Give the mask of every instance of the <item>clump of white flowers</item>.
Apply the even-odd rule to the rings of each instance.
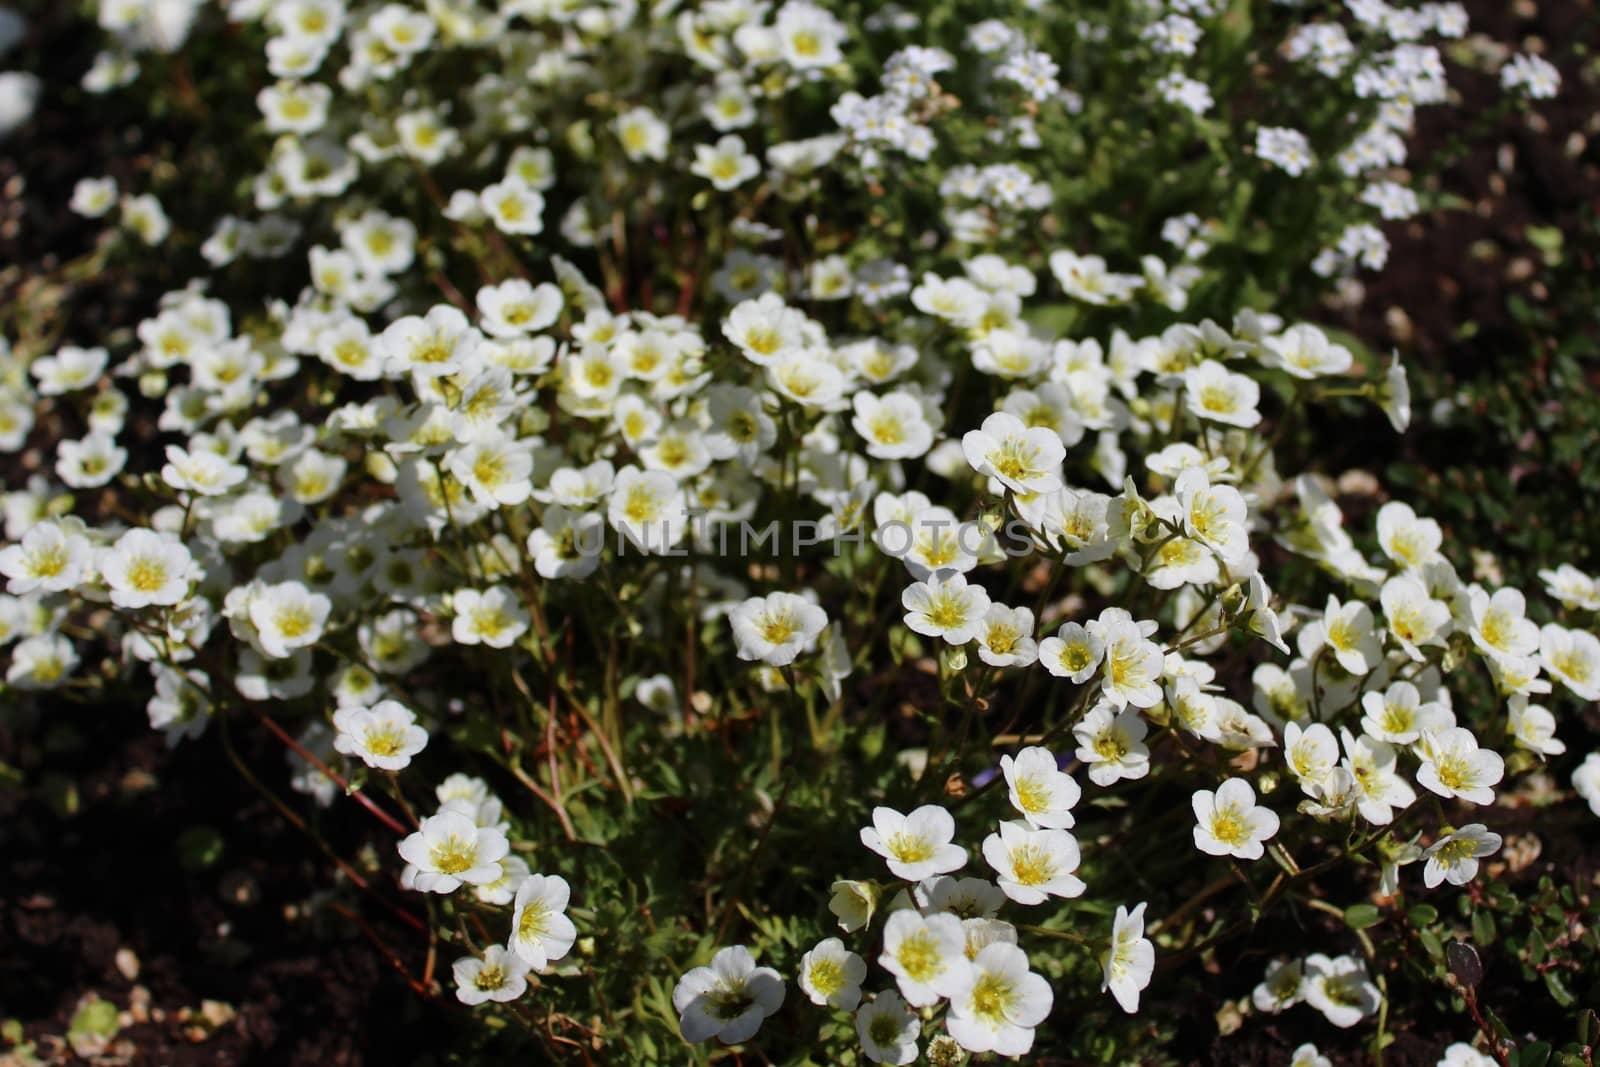
[[[1558,559],[1526,590],[1456,569],[1474,546],[1380,487],[1354,491],[1295,444],[1305,410],[1355,395],[1405,430],[1413,404],[1403,365],[1224,283],[1265,232],[1237,216],[1304,215],[1282,271],[1324,288],[1385,264],[1384,224],[1423,211],[1403,169],[1417,109],[1449,99],[1438,46],[1467,30],[1457,6],[1350,3],[1349,26],[1284,7],[1248,53],[1211,0],[1133,5],[1126,25],[1090,4],[1035,5],[955,29],[896,6],[857,26],[810,0],[682,5],[235,0],[226,5],[102,0],[105,49],[84,80],[91,93],[133,92],[156,53],[252,41],[246,172],[202,231],[122,174],[77,182],[70,209],[151,247],[196,247],[209,268],[122,334],[0,346],[0,452],[20,475],[5,493],[0,634],[8,699],[111,699],[129,685],[170,744],[256,727],[285,743],[291,787],[340,814],[364,811],[392,834],[368,891],[452,948],[455,996],[545,1041],[674,1064],[688,1043],[746,1044],[781,1015],[782,1042],[828,1062],[955,1063],[961,1056],[1044,1057],[1067,1003],[1136,1016],[1174,968],[1247,931],[1219,915],[1317,897],[1303,881],[1334,865],[1384,899],[1469,885],[1512,847],[1500,808],[1547,762],[1600,814],[1600,761],[1569,708],[1600,699],[1600,581]],[[1269,1015],[1303,1002],[1341,1028],[1379,1017],[1386,997],[1367,959],[1335,936],[1271,967],[1247,1007]],[[1361,102],[1320,120],[1272,99],[1238,127],[1222,96],[1272,48],[1306,90]],[[1556,91],[1556,68],[1524,53],[1503,66],[1502,84],[1532,98]],[[1133,107],[1155,134],[1132,159],[1094,124]],[[1166,210],[1138,234],[1104,212],[1160,182]],[[0,85],[0,138],[20,127],[35,101],[15,79]]]

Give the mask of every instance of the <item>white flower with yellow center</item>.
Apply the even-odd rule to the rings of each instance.
[[[691,173],[706,179],[719,191],[729,191],[758,175],[761,169],[758,160],[748,152],[744,140],[736,134],[724,134],[714,145],[694,145],[695,161],[690,168]]]
[[[798,981],[802,990],[813,1004],[853,1012],[861,1000],[861,983],[867,972],[866,962],[859,955],[846,949],[842,941],[834,936],[820,942],[801,958]]]
[[[1342,1028],[1352,1027],[1365,1018],[1377,1013],[1383,1002],[1383,996],[1369,976],[1364,961],[1354,956],[1328,957],[1322,954],[1311,954],[1305,958],[1302,988],[1305,1002],[1323,1013],[1328,1022]]]
[[[519,887],[513,902],[512,931],[508,946],[510,952],[527,963],[534,971],[543,972],[554,962],[566,957],[578,935],[575,926],[565,913],[570,899],[570,885],[559,875],[531,874]]]
[[[1555,624],[1547,624],[1540,631],[1539,661],[1547,672],[1584,701],[1600,700],[1600,639],[1588,631],[1565,628]]]
[[[1361,725],[1365,733],[1381,741],[1403,746],[1415,743],[1425,731],[1444,728],[1454,724],[1453,717],[1443,706],[1433,702],[1424,702],[1416,685],[1406,681],[1397,681],[1381,693],[1373,691],[1363,694],[1361,704],[1365,713]]]
[[[975,1053],[993,1052],[1003,1056],[1020,1057],[1032,1048],[1035,1028],[1047,1018],[1054,1003],[1050,984],[1041,976],[1030,971],[1026,953],[1014,944],[998,942],[985,946],[973,960],[958,988],[951,995],[950,1013],[946,1021],[947,1030],[965,1050]]]
[[[255,632],[256,644],[266,656],[276,659],[286,658],[298,649],[310,647],[321,637],[332,607],[329,597],[311,591],[303,582],[288,581],[261,587],[249,600],[248,611],[250,623]]]
[[[457,590],[452,597],[451,606],[454,616],[452,623],[452,637],[459,645],[481,645],[499,649],[508,648],[529,629],[529,615],[514,592],[506,586],[495,585],[481,591],[467,588]]]
[[[1068,678],[1073,683],[1082,684],[1097,672],[1105,652],[1104,642],[1079,623],[1071,622],[1062,625],[1055,635],[1039,643],[1038,658],[1052,675]]]
[[[544,196],[519,178],[511,176],[485,187],[479,194],[480,204],[485,215],[498,230],[508,234],[530,236],[543,232]]]
[[[499,945],[490,945],[482,957],[464,957],[456,960],[452,967],[452,975],[456,983],[456,994],[461,1003],[471,1006],[487,1002],[504,1003],[514,1000],[523,995],[527,988],[528,964]]]
[[[1420,580],[1408,573],[1385,581],[1380,594],[1380,602],[1386,618],[1389,633],[1412,660],[1419,662],[1425,659],[1420,646],[1444,643],[1451,626],[1451,613],[1448,605],[1432,599]]]
[[[1132,708],[1118,708],[1106,700],[1095,705],[1072,730],[1079,746],[1074,754],[1089,767],[1089,779],[1095,784],[1104,787],[1123,779],[1144,778],[1150,771],[1150,752],[1144,741],[1149,727],[1138,711]]]
[[[402,840],[398,847],[400,855],[415,869],[411,879],[411,886],[419,891],[445,894],[453,892],[463,884],[485,884],[497,880],[502,874],[500,860],[509,852],[509,845],[503,832],[493,827],[479,827],[472,817],[455,810],[445,810],[436,815],[423,819],[419,829]]]
[[[990,604],[989,596],[982,586],[970,585],[963,574],[958,573],[942,578],[933,575],[925,581],[908,586],[902,593],[902,604],[906,611],[905,622],[910,629],[925,636],[941,638],[952,645],[959,646],[971,641],[981,629]]]
[[[1554,569],[1539,570],[1538,576],[1545,584],[1546,592],[1568,608],[1591,611],[1600,611],[1600,581],[1573,566],[1569,563],[1564,563]]]
[[[998,886],[1009,898],[1021,904],[1032,905],[1043,903],[1050,896],[1069,898],[1081,895],[1086,885],[1074,874],[1080,862],[1079,848],[1072,835],[1063,829],[1032,829],[1026,823],[1006,821],[999,824],[998,831],[989,835],[983,842],[984,857],[998,875]]]
[[[1184,391],[1187,410],[1199,418],[1247,429],[1257,425],[1261,418],[1258,408],[1260,388],[1254,380],[1244,375],[1231,372],[1219,362],[1208,359],[1184,371]]]
[[[647,159],[658,160],[665,159],[670,133],[669,127],[648,108],[638,107],[623,113],[615,120],[613,127],[624,152],[630,160],[639,161]]]
[[[881,459],[913,459],[926,453],[934,441],[934,428],[929,421],[921,400],[911,392],[897,391],[880,396],[866,391],[856,393],[853,401],[854,415],[852,426],[865,442],[868,455]]]
[[[1509,729],[1518,747],[1534,752],[1542,756],[1555,756],[1565,753],[1567,746],[1555,736],[1556,722],[1554,715],[1545,706],[1529,703],[1526,695],[1516,694],[1508,699]]]
[[[1485,825],[1473,822],[1443,837],[1424,851],[1424,883],[1429,888],[1436,888],[1442,881],[1454,886],[1464,885],[1477,875],[1481,859],[1498,852],[1504,840],[1501,836],[1487,830]]]
[[[980,474],[992,478],[1015,493],[1026,495],[1051,492],[1061,486],[1060,468],[1065,455],[1065,448],[1058,434],[1046,428],[1026,426],[1017,416],[997,411],[986,418],[979,429],[967,432],[962,439],[962,450],[970,466]]]
[[[921,1019],[909,1010],[897,991],[889,990],[877,995],[856,1013],[855,1026],[865,1056],[872,1062],[903,1067],[916,1061],[919,1051],[917,1042],[921,1032]]]
[[[860,839],[867,848],[884,857],[891,872],[898,878],[914,882],[960,869],[967,861],[967,850],[953,843],[955,824],[950,812],[937,805],[924,805],[907,814],[882,806],[874,808],[872,815],[873,826],[860,829]]]
[[[1423,732],[1417,747],[1423,762],[1417,773],[1417,782],[1430,791],[1447,798],[1453,797],[1484,806],[1494,802],[1494,786],[1500,782],[1504,774],[1504,759],[1493,750],[1481,748],[1470,730],[1459,727],[1450,727],[1446,729]]]
[[[1375,825],[1386,825],[1393,821],[1395,810],[1409,807],[1416,799],[1415,791],[1399,774],[1397,768],[1397,751],[1390,744],[1365,735],[1357,737],[1341,726],[1340,734],[1345,757],[1340,766],[1349,776],[1356,806],[1363,818]],[[1320,792],[1327,796],[1332,790],[1332,780]]]
[[[1021,749],[1015,756],[1005,755],[1000,758],[1000,769],[1007,784],[1010,803],[1032,827],[1047,829],[1071,829],[1075,821],[1072,810],[1081,797],[1081,789],[1071,775],[1060,769],[1056,758],[1050,750],[1040,745]]]
[[[683,491],[678,482],[666,473],[643,471],[629,465],[618,472],[613,482],[607,506],[607,521],[636,548],[651,553],[664,553],[680,541],[687,526],[688,514]]]
[[[1441,558],[1442,531],[1437,522],[1431,519],[1419,518],[1411,507],[1403,502],[1393,501],[1380,507],[1376,520],[1379,547],[1387,557],[1406,570],[1418,571],[1428,563]]]
[[[1102,990],[1109,990],[1126,1013],[1135,1014],[1138,1010],[1141,991],[1148,986],[1153,976],[1155,955],[1153,943],[1144,936],[1144,919],[1146,904],[1142,901],[1130,911],[1125,905],[1119,905],[1115,914],[1110,942],[1101,957],[1103,976]]]
[[[758,967],[748,949],[740,944],[718,950],[709,966],[693,968],[682,977],[673,991],[673,1004],[680,1017],[680,1029],[685,1040],[694,1043],[717,1039],[729,1045],[742,1043],[755,1036],[765,1018],[779,1010],[785,998],[785,985],[777,972],[769,967]]]
[[[1326,783],[1339,761],[1338,742],[1329,727],[1320,723],[1303,726],[1295,721],[1284,725],[1283,751],[1286,764],[1304,790],[1309,791]]]
[[[337,733],[333,742],[335,750],[343,754],[359,758],[369,767],[392,772],[401,770],[408,766],[412,758],[426,746],[429,736],[426,730],[417,724],[415,714],[395,700],[382,700],[370,707],[351,706],[338,709],[333,720]]]
[[[150,606],[170,606],[178,604],[188,595],[190,581],[203,575],[186,547],[173,536],[144,529],[132,529],[123,534],[112,547],[100,550],[96,558],[96,564],[109,589],[112,603],[119,607],[132,609]]]
[[[776,592],[763,597],[751,597],[736,606],[729,615],[740,659],[757,661],[773,666],[785,666],[792,663],[801,653],[814,649],[818,638],[828,621],[823,609],[804,597],[792,593]]]
[[[1032,611],[1026,607],[1012,608],[993,603],[988,609],[976,635],[979,659],[991,666],[1029,666],[1037,657],[1037,645],[1033,638],[1034,619]]]
[[[961,919],[951,913],[937,913],[924,916],[910,908],[891,912],[885,924],[882,953],[878,962],[895,977],[900,991],[907,1003],[915,1007],[928,1007],[958,991],[968,976],[970,964],[965,954],[966,939]]]
[[[1106,623],[1097,620],[1086,628],[1104,643],[1103,674],[1102,687],[1105,699],[1118,708],[1128,705],[1140,708],[1154,707],[1164,696],[1160,683],[1165,664],[1165,658],[1159,645],[1147,639],[1146,627],[1132,620],[1118,617]]]
[[[19,596],[37,592],[47,593],[69,591],[82,581],[93,565],[94,553],[88,539],[76,530],[82,528],[51,520],[36,523],[27,529],[18,543],[0,550],[0,573],[7,577],[7,592]]]
[[[1260,859],[1264,854],[1264,842],[1276,834],[1281,823],[1277,814],[1257,804],[1255,792],[1247,780],[1231,778],[1224,781],[1216,791],[1200,790],[1193,795],[1192,804],[1197,821],[1193,834],[1197,848],[1208,854],[1250,860]]]

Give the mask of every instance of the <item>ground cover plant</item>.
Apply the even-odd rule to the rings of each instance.
[[[1491,231],[1536,252],[1506,278],[1492,361],[1451,362],[1485,328],[1475,319],[1402,306],[1404,243],[1466,225],[1458,171],[1508,131],[1549,149],[1593,193],[1592,106],[1594,23],[1577,17],[1552,37],[1454,3],[1174,0],[996,4],[429,2],[109,0],[0,17],[0,132],[9,153],[7,302],[0,314],[4,838],[13,855],[0,986],[9,1061],[711,1063],[1592,1063],[1600,1032],[1596,915],[1600,569],[1593,538],[1594,216],[1577,207]],[[166,920],[146,901],[108,905],[116,924],[202,939],[141,984],[139,951],[76,934],[129,991],[108,998],[62,978],[60,911],[132,876],[209,902]]]

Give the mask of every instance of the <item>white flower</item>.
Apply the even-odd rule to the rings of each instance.
[[[980,429],[967,432],[962,439],[963,452],[970,466],[979,473],[994,478],[1010,490],[1024,495],[1049,492],[1061,487],[1060,468],[1066,451],[1058,434],[1044,427],[1028,427],[1017,417],[1005,412],[996,412],[986,417]]]
[[[399,845],[400,856],[416,868],[412,884],[417,891],[449,894],[464,883],[476,885],[493,882],[502,875],[500,861],[509,852],[509,845],[503,832],[496,828],[478,826],[471,817],[454,810],[443,810],[439,814],[423,819],[419,830],[407,836]]]
[[[608,501],[607,518],[612,526],[626,537],[631,545],[647,552],[664,553],[680,541],[687,526],[688,514],[683,491],[676,480],[664,472],[642,471],[631,465],[617,472]]]
[[[873,1062],[903,1067],[915,1061],[919,1051],[917,1042],[921,1032],[921,1019],[909,1010],[897,992],[889,990],[877,995],[859,1009],[855,1018],[856,1031],[866,1057]]]
[[[248,473],[245,468],[212,451],[202,450],[191,452],[176,446],[168,446],[166,450],[167,463],[161,468],[161,478],[172,488],[205,496],[223,495],[244,481]]]
[[[334,715],[334,725],[338,731],[333,743],[335,750],[346,755],[359,757],[367,766],[388,771],[400,771],[410,764],[411,758],[427,746],[428,732],[417,724],[414,713],[394,700],[383,700],[368,708],[357,705],[340,708]]]
[[[452,972],[457,988],[457,997],[463,1004],[472,1005],[488,1002],[505,1003],[519,998],[527,989],[526,975],[529,969],[527,963],[498,945],[490,945],[482,958],[469,956],[457,959],[452,966]]]
[[[550,283],[542,283],[536,287],[525,279],[516,278],[478,289],[474,299],[482,318],[483,329],[492,337],[513,338],[546,329],[557,321],[563,308],[563,298],[559,287]]]
[[[1590,611],[1600,611],[1600,582],[1567,562],[1554,569],[1539,570],[1538,576],[1545,584],[1546,592],[1568,608]]]
[[[75,184],[69,206],[75,213],[91,218],[103,217],[117,202],[118,188],[115,179],[111,177],[82,178]]]
[[[1257,1011],[1275,1015],[1301,1001],[1303,997],[1303,964],[1301,960],[1277,959],[1269,964],[1263,980],[1254,989],[1251,996],[1252,1003]]]
[[[1361,702],[1365,714],[1362,720],[1363,731],[1374,738],[1395,745],[1409,745],[1415,743],[1425,731],[1444,728],[1453,724],[1453,719],[1441,705],[1433,702],[1423,702],[1416,686],[1410,682],[1397,681],[1382,693],[1371,691],[1363,694]]]
[[[1003,755],[999,761],[1001,770],[1007,784],[1010,802],[1032,827],[1049,829],[1069,829],[1075,824],[1072,809],[1081,797],[1081,789],[1071,775],[1059,769],[1056,758],[1046,747],[1035,746],[1021,749],[1015,757]]]
[[[721,137],[714,145],[694,145],[695,161],[690,168],[690,172],[711,182],[714,188],[723,191],[731,190],[760,174],[760,165],[756,158],[749,154],[742,138],[730,133]]]
[[[1287,722],[1284,727],[1283,754],[1289,769],[1305,790],[1323,785],[1339,763],[1339,745],[1330,728],[1320,722],[1303,727],[1297,722]]]
[[[1197,821],[1193,834],[1196,847],[1208,854],[1249,860],[1260,859],[1264,854],[1263,842],[1276,834],[1281,823],[1277,814],[1257,804],[1255,792],[1247,780],[1229,777],[1216,791],[1200,790],[1193,793],[1192,804]]]
[[[1247,429],[1259,424],[1261,417],[1257,407],[1260,396],[1259,384],[1247,376],[1230,372],[1221,363],[1208,359],[1184,372],[1185,402],[1188,411],[1200,418]]]
[[[1102,990],[1109,990],[1126,1013],[1135,1014],[1138,1010],[1141,991],[1148,986],[1153,976],[1155,953],[1153,943],[1144,936],[1144,919],[1146,903],[1141,902],[1130,911],[1125,905],[1117,905],[1110,943],[1101,958],[1103,977]]]
[[[751,362],[764,366],[772,364],[806,345],[805,329],[807,320],[801,312],[786,305],[781,297],[774,293],[765,293],[759,297],[736,304],[722,324],[722,332]]]
[[[865,442],[868,455],[881,459],[911,459],[924,455],[934,443],[934,428],[929,422],[922,401],[912,393],[898,390],[881,396],[864,391],[856,393],[853,401],[854,415],[852,426]]]
[[[1509,729],[1518,746],[1544,756],[1556,756],[1564,753],[1567,746],[1555,736],[1556,722],[1554,715],[1545,706],[1529,703],[1526,694],[1514,694],[1508,699]]]
[[[855,1010],[861,999],[861,982],[866,977],[867,967],[862,957],[846,949],[839,938],[826,938],[802,956],[797,983],[813,1004],[848,1011]]]
[[[1397,433],[1405,433],[1411,418],[1411,395],[1407,376],[1396,351],[1393,355],[1383,381],[1379,386],[1378,403]]]
[[[969,975],[970,965],[965,953],[966,939],[961,919],[951,913],[918,914],[913,908],[891,912],[886,921],[883,934],[884,950],[878,962],[896,977],[899,988],[907,1003],[915,1007],[927,1007],[961,990]]]
[[[437,305],[424,316],[409,316],[398,319],[386,328],[376,341],[390,373],[397,375],[409,373],[424,377],[442,377],[458,373],[476,358],[482,339],[460,310],[448,305]]]
[[[1292,176],[1299,176],[1315,161],[1305,134],[1293,129],[1280,127],[1259,127],[1256,132],[1256,153],[1261,159],[1278,167]]]
[[[274,659],[286,658],[298,649],[310,647],[321,637],[332,607],[331,599],[321,594],[313,592],[300,582],[288,581],[261,588],[250,598],[248,611],[250,622],[255,631],[256,642],[263,654]]]
[[[505,233],[517,235],[537,235],[544,230],[543,215],[545,204],[543,195],[518,177],[509,176],[484,188],[479,195],[482,210],[495,227]]]
[[[988,835],[982,846],[985,859],[998,874],[998,885],[1010,899],[1025,905],[1041,904],[1050,896],[1070,898],[1082,895],[1086,885],[1074,874],[1081,860],[1077,843],[1069,832],[1058,829],[1031,829],[1025,822],[1001,822],[997,832]]]
[[[1464,826],[1442,838],[1425,850],[1424,882],[1428,888],[1435,888],[1444,880],[1455,886],[1464,885],[1475,877],[1479,868],[1479,860],[1497,852],[1504,841],[1501,836],[1490,831],[1482,824],[1474,823]]]
[[[1341,766],[1350,776],[1350,783],[1356,794],[1356,804],[1361,816],[1375,825],[1386,825],[1393,820],[1395,810],[1409,807],[1416,799],[1415,790],[1397,773],[1397,751],[1389,744],[1367,736],[1356,737],[1341,726],[1341,738],[1346,757]]]
[[[792,0],[779,9],[774,28],[778,55],[794,70],[808,70],[832,66],[843,59],[839,46],[848,36],[846,29],[831,13],[814,4]]]
[[[1595,815],[1600,818],[1600,752],[1591,752],[1573,774],[1573,788],[1580,797],[1587,801]]]
[[[554,962],[566,957],[576,939],[576,928],[565,913],[570,899],[570,885],[559,875],[531,874],[518,888],[513,903],[512,931],[507,949],[535,971],[543,972]]]
[[[119,446],[111,435],[100,432],[91,432],[80,440],[63,440],[57,445],[55,471],[68,488],[79,489],[97,488],[107,484],[123,469],[128,457],[127,450]]]
[[[7,577],[7,592],[18,596],[37,592],[50,593],[70,590],[83,581],[93,564],[94,554],[88,539],[70,527],[56,521],[43,521],[30,526],[18,543],[0,550],[0,573]]]
[[[490,648],[503,649],[509,647],[529,629],[530,617],[515,592],[503,585],[495,585],[481,591],[464,587],[453,594],[451,605],[454,615],[452,622],[452,638],[457,644],[468,645],[482,644]]]
[[[1380,600],[1390,633],[1410,658],[1421,663],[1424,657],[1420,646],[1443,643],[1451,623],[1451,613],[1448,605],[1432,599],[1426,586],[1414,575],[1402,574],[1385,582],[1380,593]]]
[[[967,861],[967,850],[953,843],[955,828],[954,819],[947,810],[937,805],[924,805],[907,814],[882,806],[874,808],[872,816],[873,826],[860,829],[860,839],[866,847],[884,857],[891,872],[898,878],[913,882],[960,869]]]
[[[78,666],[80,659],[72,642],[64,636],[52,632],[23,639],[11,650],[11,663],[6,672],[6,682],[17,689],[26,690],[52,689],[61,684]]]
[[[1262,346],[1271,363],[1297,378],[1308,380],[1324,376],[1347,374],[1353,363],[1353,356],[1347,348],[1329,341],[1325,333],[1314,325],[1300,324],[1289,328],[1280,335],[1265,339]]]
[[[1032,637],[1034,622],[1032,610],[1024,607],[1013,608],[991,603],[976,634],[979,658],[991,666],[1029,666],[1037,657],[1037,646]]]
[[[1332,1062],[1328,1057],[1322,1055],[1315,1044],[1307,1042],[1300,1045],[1293,1052],[1289,1067],[1333,1067]]]
[[[1454,797],[1479,805],[1491,804],[1494,800],[1493,786],[1501,781],[1504,773],[1504,760],[1497,752],[1479,747],[1476,739],[1469,730],[1457,726],[1425,732],[1419,742],[1418,749],[1423,761],[1417,772],[1417,782],[1432,792],[1447,798]]]
[[[951,645],[965,645],[981,631],[990,603],[988,595],[982,586],[969,585],[964,574],[956,573],[942,579],[935,575],[926,580],[907,587],[902,593],[902,604],[906,611],[905,623],[913,631],[931,637],[941,637]]]
[[[87,349],[75,346],[64,346],[53,355],[39,357],[29,365],[28,370],[38,381],[38,393],[48,396],[60,395],[89,387],[99,379],[108,361],[107,349],[98,347]]]
[[[686,973],[673,990],[673,1003],[680,1016],[680,1027],[685,1040],[695,1044],[715,1038],[727,1044],[738,1044],[753,1038],[767,1016],[777,1011],[785,997],[785,986],[777,972],[769,967],[758,967],[748,949],[740,944],[718,950],[708,967],[697,967]]]
[[[1106,701],[1095,705],[1072,730],[1080,745],[1074,754],[1089,767],[1090,780],[1101,787],[1108,786],[1122,779],[1144,778],[1150,771],[1149,750],[1143,742],[1149,728],[1138,711],[1132,708],[1118,708]]]
[[[1184,471],[1178,478],[1174,488],[1176,497],[1181,507],[1184,532],[1216,553],[1217,557],[1230,566],[1241,562],[1249,550],[1247,531],[1248,511],[1242,494],[1231,486],[1211,484],[1209,476],[1203,468],[1193,467]]]
[[[1368,976],[1365,963],[1360,958],[1346,955],[1333,958],[1320,954],[1312,954],[1305,958],[1302,992],[1305,1002],[1323,1013],[1329,1022],[1341,1028],[1348,1028],[1377,1012],[1382,1003],[1382,995]]]
[[[549,579],[586,577],[598,568],[605,535],[603,528],[604,520],[598,513],[575,511],[558,504],[550,504],[543,512],[543,525],[530,534],[527,544],[529,552],[533,554],[535,570],[542,577]]]
[[[951,1007],[946,1023],[949,1034],[971,1053],[991,1052],[1014,1057],[1026,1054],[1032,1046],[1035,1028],[1047,1018],[1054,1003],[1050,984],[1041,976],[1030,971],[1026,953],[1016,945],[997,941],[980,950],[950,995]]]
[[[877,890],[871,883],[840,879],[832,884],[828,910],[836,917],[841,929],[847,932],[853,932],[867,925],[870,921],[876,906]]]
[[[1055,635],[1039,643],[1038,658],[1052,675],[1067,678],[1074,683],[1081,684],[1091,678],[1098,670],[1105,651],[1104,643],[1098,635],[1091,633],[1079,623],[1070,622],[1062,625]]]
[[[801,653],[814,649],[818,637],[828,622],[826,613],[814,603],[796,594],[776,592],[763,597],[750,597],[734,608],[729,616],[740,660],[759,661],[775,667],[792,664]]]
[[[185,546],[173,536],[139,528],[125,532],[112,547],[99,550],[96,565],[110,590],[110,600],[118,607],[134,609],[153,605],[170,606],[178,604],[188,595],[190,582],[200,577],[202,572]]]
[[[1103,687],[1105,699],[1118,708],[1128,705],[1140,708],[1154,707],[1163,697],[1160,682],[1164,668],[1165,658],[1159,645],[1148,640],[1145,628],[1131,619],[1118,618],[1107,623],[1097,621],[1088,627],[1105,644]]]
[[[630,160],[638,161],[646,159],[664,160],[670,136],[669,128],[649,108],[639,107],[623,113],[615,120],[614,127],[624,152]]]
[[[1437,522],[1431,519],[1419,518],[1410,506],[1402,502],[1395,501],[1386,504],[1378,510],[1376,524],[1379,546],[1386,556],[1406,570],[1417,571],[1427,564],[1441,558],[1442,531]]]
[[[1550,675],[1561,682],[1572,692],[1585,701],[1600,700],[1600,638],[1587,631],[1565,628],[1555,624],[1547,624],[1540,631],[1539,661]]]
[[[1382,662],[1382,641],[1371,610],[1366,604],[1359,601],[1340,602],[1337,597],[1329,595],[1322,619],[1309,623],[1301,629],[1297,638],[1297,645],[1302,656],[1311,660],[1324,646],[1344,671],[1355,677],[1365,677]]]

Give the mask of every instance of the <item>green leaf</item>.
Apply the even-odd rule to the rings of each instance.
[[[1552,970],[1544,973],[1544,983],[1553,1000],[1562,1008],[1570,1008],[1577,1000],[1556,972]]]
[[[1552,1047],[1548,1042],[1540,1041],[1529,1045],[1520,1050],[1517,1056],[1518,1067],[1546,1067],[1551,1055]]]
[[[1472,929],[1474,942],[1480,945],[1487,946],[1493,944],[1497,937],[1497,930],[1494,916],[1488,910],[1480,908],[1474,911],[1472,918]]]
[[[1411,922],[1418,927],[1428,926],[1437,921],[1438,917],[1438,910],[1429,904],[1418,904],[1409,909],[1408,916]]]
[[[1382,912],[1374,905],[1365,903],[1352,906],[1345,911],[1344,916],[1345,921],[1349,927],[1355,930],[1363,930],[1376,925],[1383,920]]]

